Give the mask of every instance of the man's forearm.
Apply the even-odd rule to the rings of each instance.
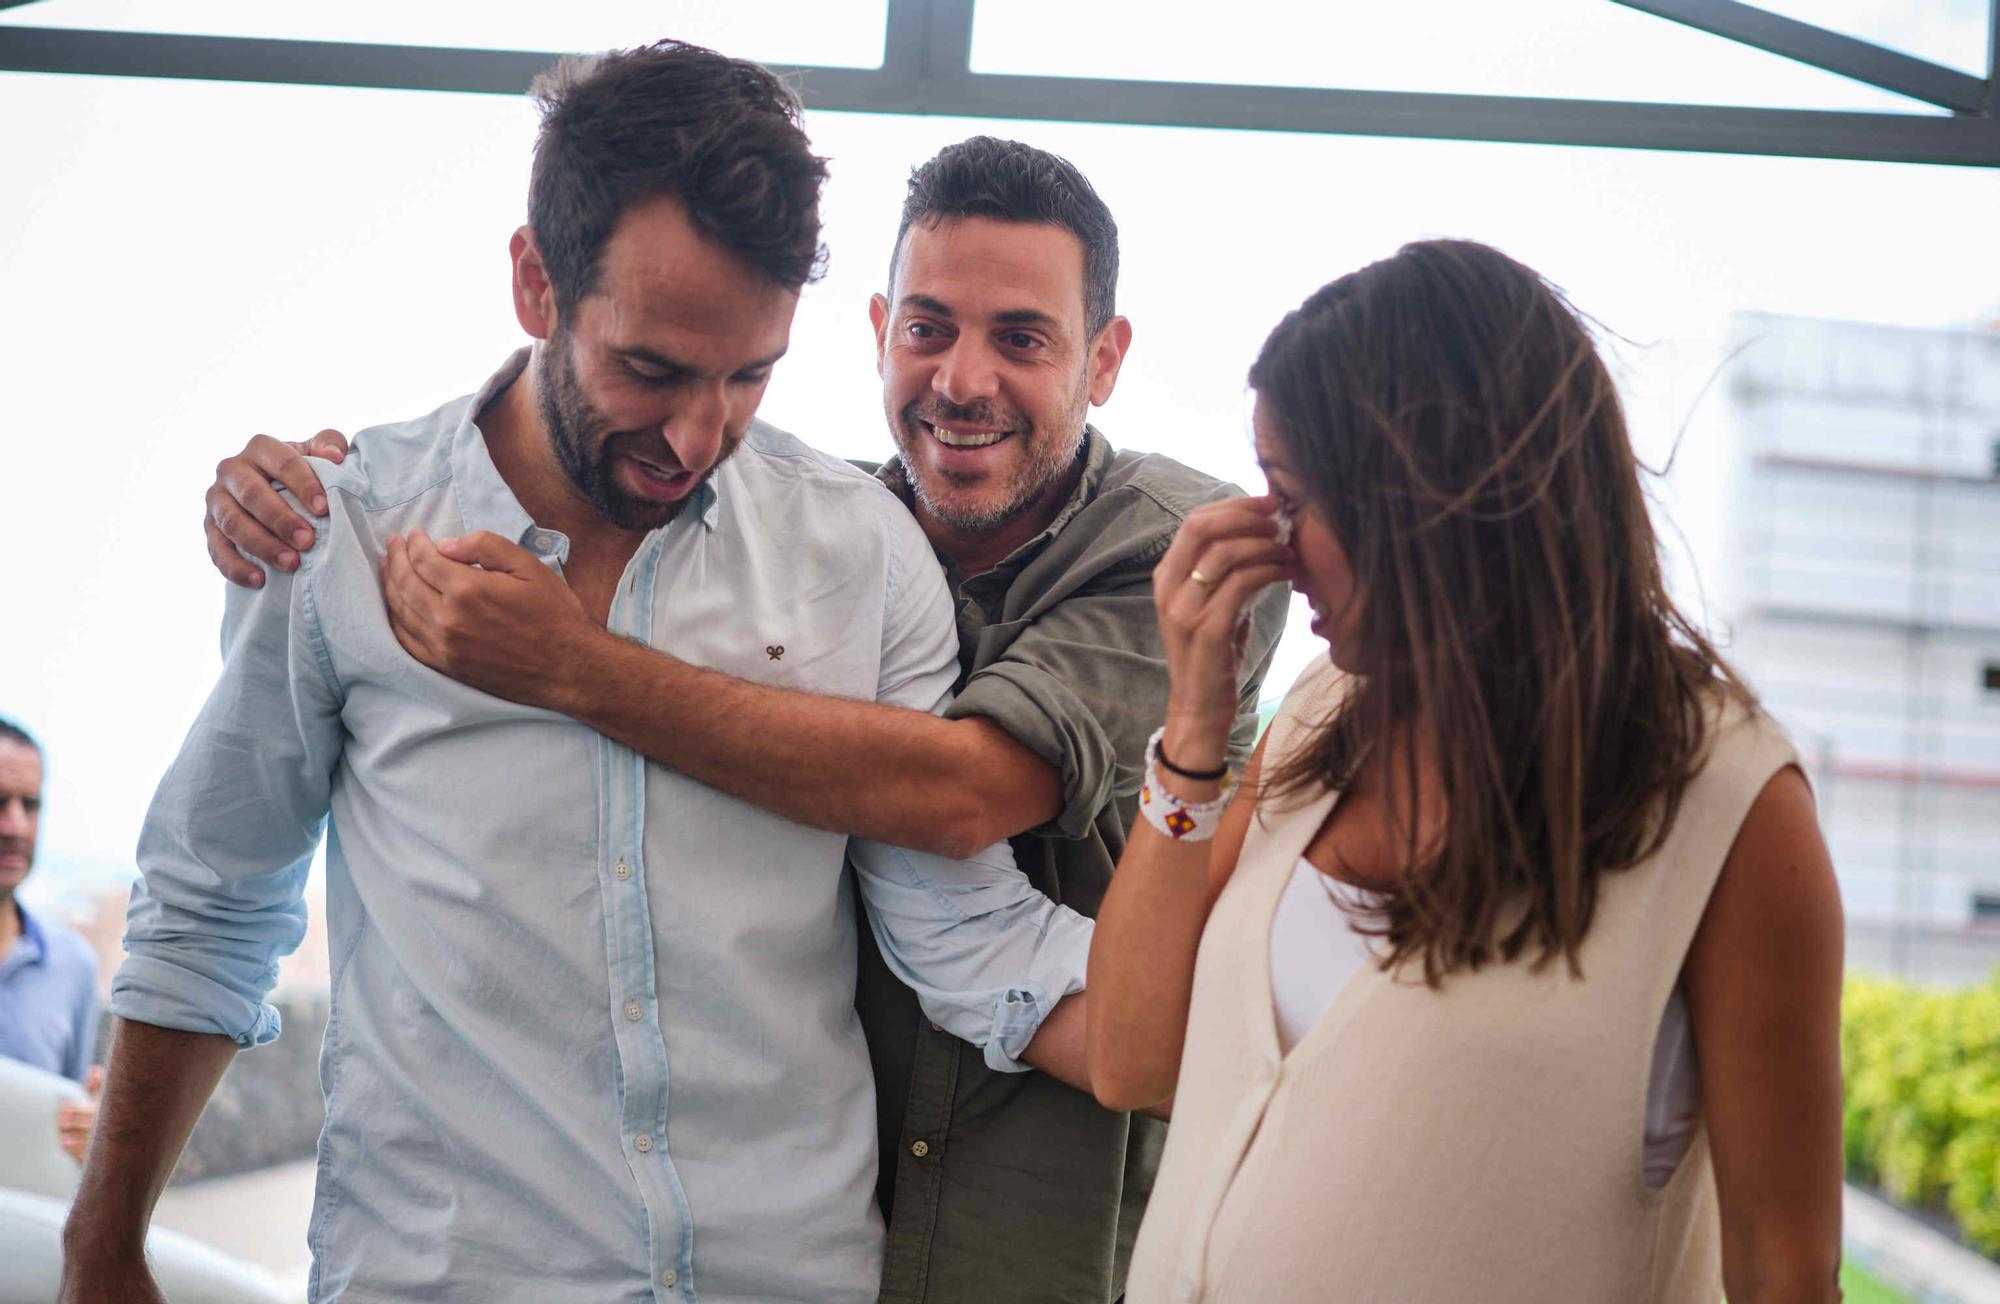
[[[1085,993],[1078,993],[1062,999],[1043,1021],[1020,1057],[1022,1061],[1078,1090],[1088,1093],[1092,1090],[1087,1059],[1087,1002]]]
[[[65,1230],[66,1257],[74,1264],[133,1258],[142,1255],[146,1228],[159,1196],[203,1108],[238,1048],[228,1037],[166,1029],[122,1019],[116,1027],[106,1084],[80,1185]]]
[[[778,814],[813,826],[957,858],[1051,819],[1061,809],[1060,777],[1052,767],[987,719],[948,720],[914,710],[759,685],[689,665],[636,643],[606,635],[592,642],[555,707],[669,768]]]

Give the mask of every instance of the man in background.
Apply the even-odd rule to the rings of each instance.
[[[96,1116],[95,1098],[103,1071],[93,1063],[99,1016],[95,957],[87,943],[71,929],[30,914],[17,895],[34,863],[44,778],[43,756],[39,744],[20,726],[0,718],[0,1055],[70,1078],[82,1084],[93,1100],[61,1104],[56,1122],[63,1149],[81,1163]]]

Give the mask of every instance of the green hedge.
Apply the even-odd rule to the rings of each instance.
[[[1848,978],[1841,1019],[1846,1099],[1844,1126],[1845,1161],[1851,1177],[1878,1186],[1907,1206],[1947,1212],[1960,1226],[1968,1243],[1988,1254],[2000,1253],[2000,972],[1983,986],[1954,990],[1935,990],[1858,975]]]

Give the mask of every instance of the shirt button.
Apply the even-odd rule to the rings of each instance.
[[[643,1011],[638,1002],[631,1002],[626,1005],[624,1012],[628,1020],[637,1021],[641,1018]]]
[[[613,872],[616,879],[622,881],[629,879],[631,872],[629,865],[625,862],[621,860],[616,865]]]
[[[1178,1298],[1184,1301],[1192,1300],[1195,1295],[1195,1283],[1190,1277],[1184,1276],[1176,1282],[1176,1294]]]
[[[665,1287],[672,1287],[676,1285],[678,1278],[677,1271],[671,1268],[661,1271],[660,1280]]]
[[[634,1139],[634,1146],[640,1153],[649,1153],[653,1147],[653,1139],[649,1133],[641,1133]]]
[[[942,1033],[944,1030],[940,1024],[934,1022],[930,1024],[931,1031],[938,1033]]]
[[[927,1140],[918,1139],[911,1145],[911,1153],[916,1157],[921,1159],[927,1156],[931,1150]]]

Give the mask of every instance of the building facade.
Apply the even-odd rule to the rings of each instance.
[[[1791,734],[1810,768],[1849,917],[1849,967],[1936,982],[1978,981],[2000,966],[2000,329],[1912,329],[1745,313],[1735,320],[1727,400],[1736,458],[1727,602],[1733,614],[1733,659]]]

